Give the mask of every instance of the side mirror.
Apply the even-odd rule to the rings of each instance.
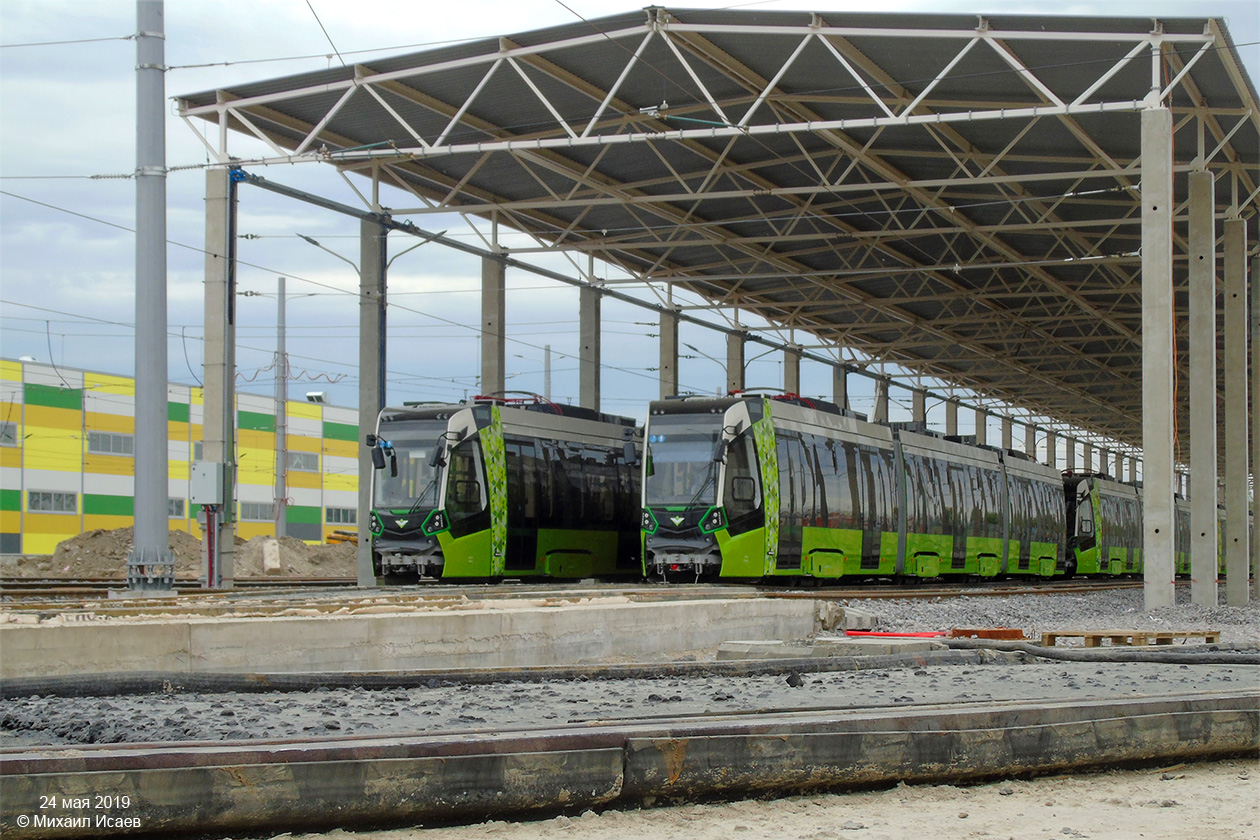
[[[623,448],[622,458],[625,463],[629,465],[634,465],[637,461],[637,453],[633,442],[626,441]]]
[[[374,440],[370,445],[372,446],[371,455],[373,466],[376,470],[383,470],[386,465],[385,456],[383,450],[376,446]],[[375,437],[370,435],[369,438]]]
[[[446,464],[446,459],[444,453],[445,448],[443,442],[439,441],[435,447],[429,461],[430,467],[444,467]]]
[[[391,446],[389,453],[390,471],[391,477],[398,477],[398,466],[396,453]]]
[[[718,441],[714,454],[712,461],[725,463],[729,442],[724,439]]]

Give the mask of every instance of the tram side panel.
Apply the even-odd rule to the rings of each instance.
[[[993,577],[1002,571],[1006,554],[1007,523],[1006,496],[1002,466],[997,451],[902,430],[898,434],[905,474],[906,514],[903,555],[905,575],[931,577],[959,574]]]
[[[1009,575],[1030,575],[1049,577],[1058,574],[1072,574],[1074,565],[1066,553],[1066,516],[1061,472],[1011,452],[1002,452],[1008,502],[1006,506],[1008,521],[1004,572]]]
[[[765,406],[773,435],[773,460],[777,467],[778,507],[778,543],[770,575],[833,578],[848,576],[889,576],[896,573],[900,506],[895,447],[889,428],[848,417],[777,400]]]
[[[1134,486],[1118,482],[1099,475],[1069,475],[1064,477],[1064,496],[1068,511],[1069,532],[1068,537],[1069,552],[1074,556],[1077,574],[1106,575],[1138,574],[1143,571],[1142,550],[1142,504],[1140,492]]]

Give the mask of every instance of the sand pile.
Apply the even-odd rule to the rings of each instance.
[[[356,547],[347,543],[327,545],[309,545],[294,537],[285,536],[278,541],[282,576],[297,577],[353,577],[356,573]],[[235,559],[235,576],[262,576],[266,573],[264,567],[264,546],[272,537],[256,537],[237,545]]]
[[[22,577],[124,578],[127,558],[132,549],[134,538],[133,528],[129,527],[110,530],[95,529],[60,542],[53,555],[28,555],[14,558],[4,564],[3,574]],[[355,547],[349,544],[309,545],[293,537],[286,537],[279,540],[280,576],[295,577],[353,577],[356,572]],[[198,537],[182,531],[171,531],[169,545],[176,562],[176,577],[182,579],[197,579],[201,573],[201,544]],[[236,541],[235,576],[264,576],[263,554],[265,543],[273,538],[258,536],[246,542],[238,537]]]

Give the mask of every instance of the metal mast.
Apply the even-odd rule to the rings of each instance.
[[[135,418],[134,545],[127,565],[128,586],[133,590],[151,588],[169,589],[173,586],[174,566],[170,555],[167,517],[168,495],[166,229],[164,10],[163,0],[137,0],[137,59],[136,204],[135,357],[136,379]]]
[[[287,393],[288,367],[286,347],[286,279],[281,275],[278,279],[278,314],[277,318],[278,334],[275,379],[275,432],[276,450],[275,473],[275,534],[278,539],[287,535],[286,519],[287,479]]]

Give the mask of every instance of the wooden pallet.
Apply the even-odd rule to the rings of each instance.
[[[1102,646],[1104,640],[1109,640],[1112,646],[1170,645],[1177,641],[1202,638],[1205,643],[1217,643],[1220,639],[1220,631],[1155,631],[1108,630],[1104,631],[1066,631],[1046,632],[1042,634],[1041,646],[1055,646],[1059,638],[1080,638],[1084,640],[1084,646],[1090,648]]]

